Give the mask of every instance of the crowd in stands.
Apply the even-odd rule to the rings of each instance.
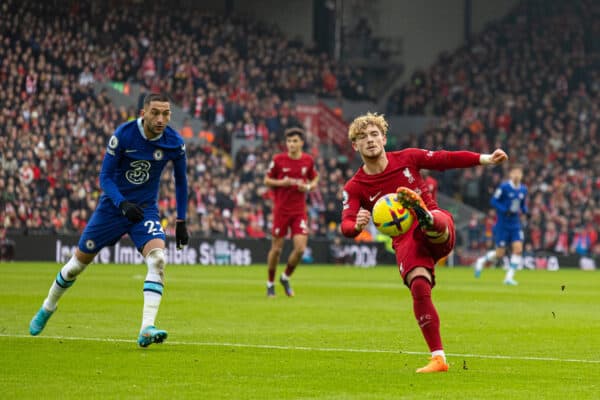
[[[530,214],[524,218],[527,242],[531,249],[552,251],[557,253],[600,254],[599,228],[600,224],[600,136],[598,129],[600,113],[600,8],[597,2],[585,0],[568,2],[535,0],[521,3],[504,19],[490,26],[466,46],[451,54],[443,54],[430,68],[416,72],[405,86],[391,98],[388,112],[408,115],[423,114],[441,116],[440,124],[402,145],[441,149],[471,149],[475,151],[489,151],[499,147],[506,149],[513,162],[521,163],[525,168],[524,183],[528,186]],[[487,210],[492,193],[502,179],[507,179],[506,167],[491,169],[479,168],[448,172],[439,175],[440,190],[482,210]]]
[[[140,79],[156,90],[166,90],[173,94],[174,100],[185,106],[187,94],[207,93],[199,118],[224,129],[218,131],[216,147],[194,142],[188,145],[190,194],[189,199],[189,228],[194,235],[265,238],[270,234],[270,193],[261,182],[273,153],[283,150],[283,129],[298,124],[287,100],[296,91],[325,88],[318,72],[334,64],[286,40],[274,29],[245,21],[238,21],[239,26],[213,17],[199,16],[200,25],[194,25],[195,19],[180,13],[167,18],[144,14],[141,9],[115,8],[99,9],[103,4],[81,2],[63,10],[44,3],[8,1],[2,4],[0,16],[0,83],[4,89],[0,101],[0,220],[2,232],[45,233],[81,233],[101,194],[98,176],[107,140],[118,125],[137,116],[137,109],[116,109],[103,92],[96,94],[91,86],[95,81]],[[341,184],[345,177],[345,165],[317,156],[318,169],[329,176],[311,196],[310,216],[313,230],[319,235],[334,235],[341,205]],[[174,189],[168,168],[159,196],[159,206],[168,234],[173,234],[175,201]],[[244,138],[262,137],[255,148],[243,148],[233,160],[227,151],[232,138],[241,127]],[[214,95],[225,102],[225,114],[221,116],[210,98]],[[233,48],[245,37],[255,37],[245,44],[250,49]],[[273,77],[286,62],[285,71],[295,77]],[[250,127],[257,116],[263,116],[255,128]],[[152,73],[147,69],[153,60],[156,70]],[[254,61],[249,60],[248,51],[258,56]],[[90,18],[104,12],[102,20]],[[296,86],[280,90],[292,81]],[[167,36],[170,27],[180,27]]]
[[[131,7],[111,7],[111,2],[78,2],[65,9],[47,3],[7,0],[0,7],[0,142],[0,224],[10,232],[76,233],[82,230],[101,193],[97,178],[106,143],[117,125],[137,116],[137,109],[116,109],[103,93],[95,94],[90,85],[97,81],[120,80],[140,81],[152,91],[168,91],[180,106],[216,130],[215,147],[192,143],[188,146],[190,194],[189,199],[189,230],[197,236],[270,237],[270,193],[261,182],[273,153],[283,150],[283,129],[296,124],[292,102],[296,92],[359,98],[365,93],[360,71],[342,66],[295,41],[286,39],[276,28],[245,19],[227,18],[170,10],[168,14]],[[414,136],[400,145],[433,149],[488,151],[496,147],[504,147],[512,158],[526,166],[524,182],[529,186],[531,214],[525,219],[530,247],[564,253],[599,254],[598,227],[600,223],[600,156],[598,141],[599,92],[598,43],[598,11],[590,0],[570,1],[529,1],[473,39],[470,44],[452,54],[443,54],[431,68],[416,72],[409,83],[392,98],[388,112],[441,115],[441,123],[419,136]],[[321,177],[319,188],[310,194],[310,226],[317,237],[336,237],[340,215],[342,183],[355,171],[342,158],[324,157],[314,152]],[[505,168],[479,168],[435,174],[440,191],[481,209],[487,209],[492,190],[505,178]],[[173,235],[175,201],[173,185],[166,176],[158,198],[167,233]],[[233,159],[228,152],[232,137],[262,138],[255,147],[242,149]],[[476,221],[473,229],[485,239],[490,217],[485,224]],[[315,143],[309,143],[311,153],[316,149]]]

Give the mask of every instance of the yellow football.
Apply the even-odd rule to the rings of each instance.
[[[412,226],[414,219],[413,214],[407,209],[402,206],[396,199],[396,193],[390,193],[381,197],[374,205],[372,211],[372,219],[375,226],[381,233],[394,237],[406,233]]]

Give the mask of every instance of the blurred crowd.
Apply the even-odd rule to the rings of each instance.
[[[469,149],[486,152],[498,147],[504,148],[514,161],[525,166],[524,182],[529,188],[530,215],[524,217],[526,241],[531,249],[561,253],[600,254],[599,232],[600,218],[600,137],[598,130],[600,107],[600,3],[586,0],[568,1],[535,1],[521,2],[505,19],[490,26],[466,46],[451,54],[442,54],[436,63],[426,70],[417,71],[406,85],[391,98],[387,112],[435,115],[441,117],[440,122],[419,137],[415,136],[401,146],[416,146],[439,149]],[[482,210],[489,209],[489,199],[501,180],[507,179],[505,167],[492,169],[482,167],[439,174],[440,190]],[[479,221],[479,232],[485,232],[485,222]]]
[[[0,5],[0,145],[0,225],[9,232],[46,233],[81,233],[100,195],[98,176],[105,145],[117,125],[137,116],[137,109],[117,109],[103,93],[94,93],[91,83],[112,80],[140,82],[151,91],[166,91],[194,118],[200,118],[217,133],[214,145],[193,144],[188,145],[190,191],[188,213],[190,231],[197,236],[269,237],[272,201],[262,181],[272,155],[284,150],[282,130],[298,124],[293,111],[294,94],[303,93],[360,99],[367,95],[360,69],[344,67],[297,41],[285,38],[278,28],[243,18],[228,18],[183,11],[114,6],[111,2],[70,2],[67,9],[40,2],[7,0]],[[598,146],[600,28],[596,3],[584,0],[570,2],[527,0],[502,21],[490,26],[453,54],[443,54],[429,69],[415,72],[409,83],[391,98],[387,113],[440,115],[439,124],[399,145],[432,149],[468,149],[485,152],[500,146],[526,167],[524,180],[530,191],[530,215],[524,217],[529,247],[563,253],[600,254],[598,235],[600,223],[600,158]],[[343,157],[324,157],[317,152],[318,143],[310,143],[306,150],[314,155],[322,180],[309,198],[310,225],[315,236],[335,238],[340,218],[342,185],[355,172]],[[435,173],[440,191],[485,211],[494,188],[506,177],[506,167],[482,168]],[[168,234],[174,234],[175,191],[168,169],[159,194],[159,208]],[[486,247],[493,214],[471,222],[469,245]],[[245,147],[232,158],[229,152],[233,136],[260,140],[252,147]]]
[[[45,3],[8,1],[0,5],[0,81],[3,91],[0,101],[0,221],[2,232],[43,233],[78,233],[82,231],[101,194],[98,175],[107,140],[118,125],[137,116],[137,109],[114,108],[103,91],[97,95],[91,87],[94,82],[114,79],[140,81],[154,91],[162,90],[171,93],[178,104],[184,106],[193,98],[194,107],[190,112],[218,129],[215,145],[188,144],[190,194],[189,199],[189,228],[196,236],[265,237],[270,233],[272,198],[261,182],[272,155],[284,149],[282,132],[286,127],[298,125],[289,102],[295,92],[308,91],[322,95],[342,95],[338,80],[343,81],[353,70],[339,68],[325,57],[314,54],[299,43],[288,41],[274,28],[247,21],[175,12],[164,18],[157,9],[150,13],[138,7],[120,8],[97,2],[70,3],[69,8],[62,9]],[[344,164],[316,155],[319,170],[328,176],[310,198],[311,227],[319,235],[334,235],[341,205],[341,185],[348,173]],[[167,233],[173,234],[175,201],[174,188],[167,169],[159,196],[161,214]],[[232,137],[241,131],[245,139],[260,139],[254,148],[243,148],[233,160],[228,150]],[[329,78],[336,83],[328,87],[322,78],[333,71],[341,74]],[[205,97],[201,102],[195,97],[197,93]],[[91,17],[103,14],[101,19]]]

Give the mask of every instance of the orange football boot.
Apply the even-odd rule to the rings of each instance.
[[[430,358],[430,362],[425,366],[416,370],[417,373],[422,373],[443,372],[447,372],[449,368],[449,364],[445,362],[443,357],[438,355],[434,357]]]
[[[428,209],[425,203],[419,194],[412,190],[406,187],[397,187],[397,201],[403,205],[406,209],[412,209],[418,221],[420,229],[430,229],[433,225],[434,221],[431,213]]]

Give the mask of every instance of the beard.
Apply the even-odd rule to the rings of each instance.
[[[372,161],[376,160],[381,157],[381,156],[384,152],[384,150],[385,149],[381,148],[375,151],[370,151],[367,153],[362,153],[361,155],[364,160],[368,160]]]
[[[144,125],[148,130],[149,132],[155,136],[157,136],[161,134],[164,131],[164,127],[162,130],[156,127],[157,126],[146,121],[144,121]]]

